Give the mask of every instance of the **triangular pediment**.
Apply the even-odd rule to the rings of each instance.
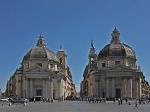
[[[133,73],[134,68],[133,70],[132,68],[122,65],[118,65],[105,69],[106,78],[107,77],[131,77]]]
[[[122,65],[117,65],[115,66],[114,66],[110,68],[106,69],[109,71],[132,71],[133,69],[129,67]]]
[[[28,72],[33,73],[38,73],[36,72],[41,73],[47,72],[45,73],[49,72],[49,71],[37,65],[33,66],[25,71],[26,73],[30,73]]]

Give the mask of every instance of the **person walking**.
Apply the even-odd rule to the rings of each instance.
[[[135,107],[138,108],[138,102],[139,101],[135,100]]]
[[[125,101],[126,99],[126,105],[128,101],[128,100],[126,97]]]
[[[122,105],[123,101],[122,97],[120,100],[120,104]]]
[[[33,100],[35,104],[36,99],[35,101],[35,96]]]
[[[121,99],[119,97],[118,99],[118,105],[122,104],[121,103]]]
[[[24,101],[23,106],[26,106],[26,102],[25,103]]]

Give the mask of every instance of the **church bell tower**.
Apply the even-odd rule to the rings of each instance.
[[[88,58],[89,56],[89,66],[92,70],[93,69],[97,67],[97,55],[95,51],[94,45],[93,44],[93,40],[91,40],[91,45],[89,54]]]
[[[66,55],[64,50],[62,46],[63,45],[60,45],[60,49],[58,51],[57,56],[59,60],[59,62],[61,65],[63,69],[67,68],[67,55]]]

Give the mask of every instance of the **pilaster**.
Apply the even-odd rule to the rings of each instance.
[[[106,97],[109,97],[109,79],[106,79]]]

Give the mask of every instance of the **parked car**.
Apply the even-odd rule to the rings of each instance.
[[[9,98],[2,98],[1,97],[0,102],[9,102]]]
[[[23,98],[21,98],[21,101],[24,101],[25,103],[29,102],[29,99]]]
[[[13,99],[12,98],[11,103],[23,103],[21,104],[29,102],[29,100],[25,98],[20,98],[22,99]]]

